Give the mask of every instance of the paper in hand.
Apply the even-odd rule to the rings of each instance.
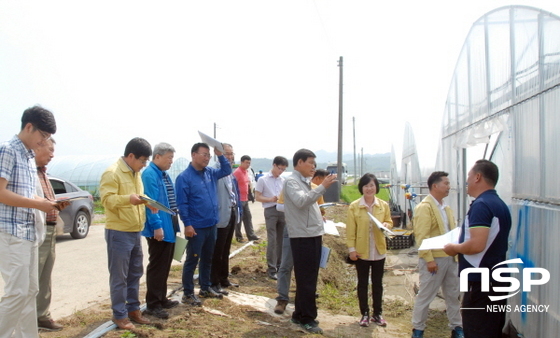
[[[379,229],[383,231],[385,235],[386,235],[396,236],[396,234],[386,227],[370,213],[368,211],[368,214],[371,220],[376,224]]]
[[[200,131],[198,131],[202,141],[210,146],[215,148],[219,151],[223,153],[224,151],[222,143],[211,137],[205,134]]]
[[[152,207],[170,214],[173,215],[177,214],[172,210],[157,201],[145,196],[139,196],[141,200],[143,200],[147,202],[145,203]]]
[[[422,250],[443,249],[444,246],[451,243],[458,243],[462,228],[458,227],[442,235],[422,240],[421,246],[418,249],[419,251]]]
[[[65,197],[56,200],[53,202],[58,203],[67,202],[71,202],[75,200],[83,199],[87,199],[89,197],[83,196],[76,196],[78,197],[73,197],[63,198]]]

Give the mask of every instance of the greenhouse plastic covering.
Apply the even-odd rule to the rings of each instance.
[[[560,236],[560,191],[558,169],[560,158],[558,131],[560,127],[560,17],[542,10],[523,6],[507,6],[487,13],[474,23],[462,48],[449,89],[442,125],[442,137],[436,168],[449,172],[453,190],[447,200],[460,220],[466,214],[470,199],[466,194],[465,180],[468,171],[477,159],[486,158],[497,164],[500,170],[500,178],[496,190],[511,208],[513,222],[510,237],[508,258],[519,257],[529,266],[549,269],[551,283],[534,288],[532,292],[520,292],[507,301],[512,305],[551,305],[547,313],[510,312],[507,319],[523,337],[556,337],[560,331],[560,251],[558,243]]]

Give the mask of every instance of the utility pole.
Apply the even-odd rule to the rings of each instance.
[[[340,197],[342,186],[342,179],[343,175],[342,170],[342,148],[343,126],[343,58],[341,55],[339,61],[338,67],[339,65],[339,110],[338,133],[338,144],[337,165],[338,183],[337,181],[338,189],[339,197]]]
[[[354,164],[354,185],[357,185],[357,170],[356,153],[356,147],[355,128],[355,117],[353,117],[353,146]]]
[[[213,127],[213,136],[215,140],[216,138],[216,131],[217,127],[215,121],[213,124],[214,129]],[[214,153],[213,158],[216,163],[217,161],[217,157]]]
[[[362,173],[360,175],[361,177],[364,173],[364,163],[363,150],[363,146],[361,149],[361,168],[360,172]]]

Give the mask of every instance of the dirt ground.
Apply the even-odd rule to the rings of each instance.
[[[102,337],[249,337],[298,337],[310,336],[289,320],[293,307],[293,298],[295,294],[295,282],[292,278],[291,301],[284,316],[273,314],[276,294],[276,281],[269,279],[266,273],[266,232],[261,228],[257,233],[261,240],[248,246],[230,260],[232,274],[231,280],[240,284],[240,288],[229,288],[230,295],[221,300],[215,299],[204,299],[202,308],[181,304],[170,311],[170,319],[162,320],[151,317],[152,325],[138,325],[132,331],[111,330]],[[359,313],[355,288],[356,280],[355,268],[344,263],[346,252],[343,228],[338,228],[342,236],[324,235],[324,245],[332,249],[327,268],[320,271],[318,286],[319,321],[326,337],[410,337],[411,327],[410,321],[418,275],[416,269],[418,257],[412,249],[391,250],[387,257],[384,279],[384,317],[389,325],[384,328],[375,325],[365,328],[358,325]],[[41,338],[62,337],[83,337],[110,321],[111,311],[109,302],[101,302],[57,321],[66,327],[60,332],[40,332]],[[449,337],[449,332],[442,299],[436,298],[431,311],[425,336],[434,337]],[[172,298],[179,300],[182,295],[181,286],[181,265],[173,266],[168,283]],[[345,219],[346,205],[329,208],[327,218],[339,221]],[[232,252],[244,245],[233,240]],[[145,285],[142,285],[140,300],[144,299]]]

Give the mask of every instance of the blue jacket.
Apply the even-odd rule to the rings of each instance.
[[[142,172],[142,179],[144,187],[144,193],[149,197],[161,203],[167,207],[170,207],[169,203],[167,191],[163,177],[163,171],[152,162],[150,162],[148,167]],[[141,234],[146,237],[154,237],[154,231],[163,227],[164,235],[163,241],[173,243],[175,242],[176,233],[173,228],[171,215],[163,211],[159,211],[154,214],[146,207],[146,220],[144,229]]]
[[[230,164],[223,155],[218,157],[220,164],[220,169],[207,167],[198,172],[191,164],[176,178],[176,195],[179,212],[181,219],[185,226],[192,226],[195,228],[205,228],[214,226],[219,222],[218,211],[217,180],[232,173]]]

